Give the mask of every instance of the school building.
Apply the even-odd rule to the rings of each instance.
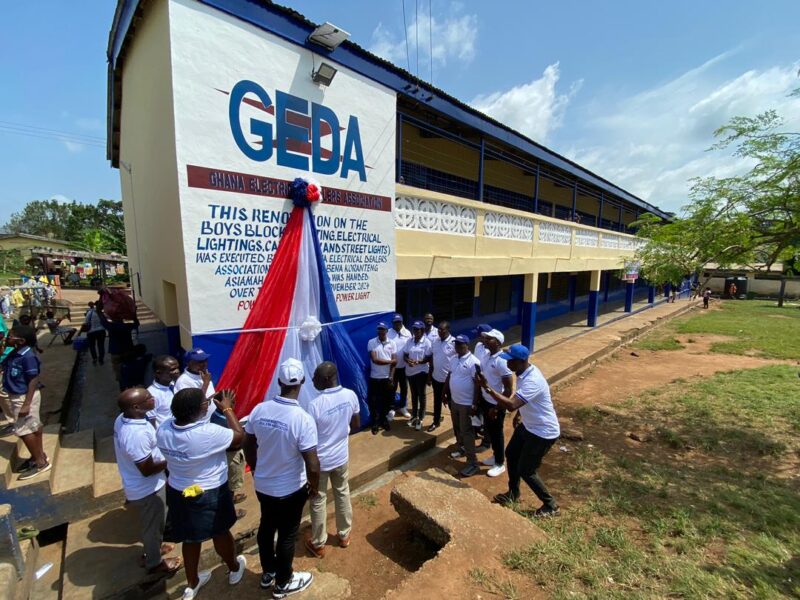
[[[627,311],[636,299],[655,299],[655,290],[640,280],[622,281],[621,272],[640,244],[630,225],[645,212],[668,220],[669,214],[355,44],[337,26],[318,26],[291,9],[255,0],[119,0],[109,40],[108,111],[108,158],[120,172],[132,284],[141,298],[168,326],[174,345],[199,346],[216,355],[211,365],[218,374],[264,277],[292,204],[285,199],[288,182],[298,176],[310,175],[322,185],[325,197],[315,216],[338,307],[356,344],[364,346],[376,322],[397,309],[409,321],[429,311],[461,333],[484,321],[502,329],[521,324],[522,342],[535,347],[536,323],[572,311],[581,311],[590,327],[609,303],[624,301]]]

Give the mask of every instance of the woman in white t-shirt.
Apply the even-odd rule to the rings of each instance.
[[[172,527],[173,541],[183,543],[182,549],[188,585],[183,594],[183,600],[195,599],[199,589],[210,579],[211,571],[197,573],[202,543],[209,539],[213,539],[215,549],[229,569],[228,582],[235,586],[241,579],[247,566],[244,555],[236,556],[234,540],[230,530],[236,520],[233,497],[227,482],[226,450],[239,448],[244,438],[244,432],[233,411],[234,394],[228,391],[217,394],[212,400],[228,421],[228,429],[204,420],[210,402],[201,389],[189,388],[176,392],[171,405],[173,418],[164,422],[157,432],[157,446],[166,459],[168,475],[166,495],[169,522]]]

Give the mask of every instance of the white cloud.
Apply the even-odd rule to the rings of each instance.
[[[69,198],[61,194],[55,194],[51,196],[50,200],[54,200],[60,204],[68,204],[72,202],[72,199]]]
[[[464,64],[468,63],[475,57],[478,28],[478,19],[476,14],[461,14],[464,6],[459,3],[453,2],[448,5],[448,15],[430,17],[426,12],[420,13],[418,21],[413,15],[406,31],[408,48],[406,48],[406,38],[401,34],[396,34],[379,22],[372,35],[372,43],[368,49],[372,52],[416,74],[419,61],[419,76],[424,79],[429,79],[431,56],[436,66],[445,66],[449,61],[456,60]]]
[[[64,139],[61,139],[62,142],[66,148],[70,153],[76,153],[80,152],[84,149],[84,145],[80,143]]]
[[[800,127],[800,99],[786,97],[789,92],[800,85],[797,75],[798,65],[775,66],[760,70],[749,70],[731,78],[718,73],[734,52],[721,55],[664,84],[602,106],[595,104],[588,108],[589,117],[580,123],[584,132],[565,154],[589,169],[666,210],[675,211],[686,203],[690,186],[688,179],[701,176],[730,176],[743,171],[748,164],[731,156],[731,151],[706,151],[714,141],[713,132],[736,115],[753,116],[772,107],[783,115],[789,127]]]
[[[560,77],[559,64],[555,63],[547,67],[540,78],[514,87],[508,90],[495,92],[474,98],[470,104],[478,110],[513,128],[536,141],[545,142],[551,133],[561,125],[568,102],[580,88],[582,81],[574,82],[567,93],[558,93],[556,87]]]

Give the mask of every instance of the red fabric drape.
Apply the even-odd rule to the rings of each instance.
[[[286,329],[272,331],[240,334],[219,381],[218,389],[233,389],[236,394],[235,414],[240,418],[249,414],[255,405],[262,401],[274,376],[286,335]],[[299,250],[303,232],[303,208],[294,208],[270,265],[269,270],[242,329],[275,328],[286,328],[290,317],[297,278]]]

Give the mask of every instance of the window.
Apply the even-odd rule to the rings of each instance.
[[[480,287],[480,314],[485,315],[510,311],[511,307],[512,284],[511,277],[484,277],[481,282]]]

